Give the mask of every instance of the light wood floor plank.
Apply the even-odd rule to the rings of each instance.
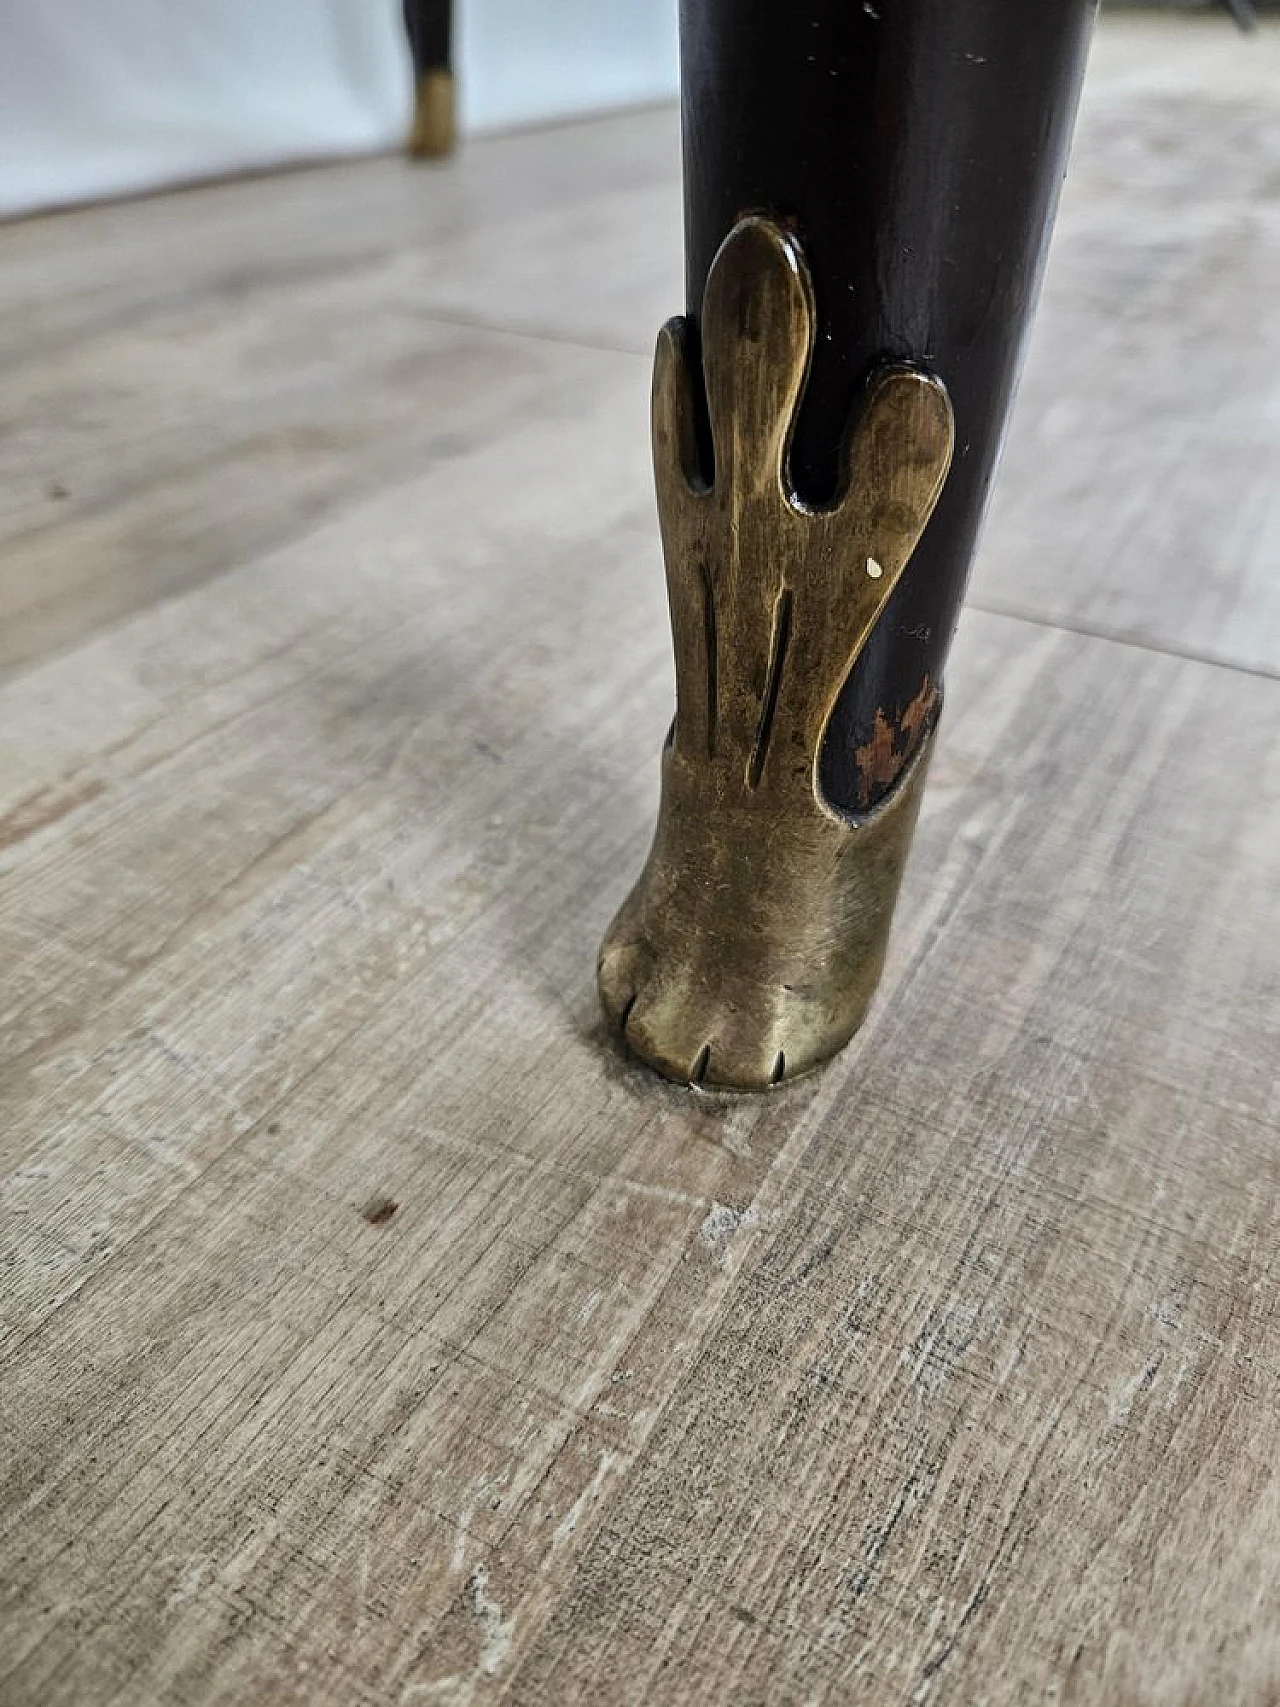
[[[1270,307],[1280,269],[1280,199],[1271,165],[1280,147],[1280,28],[1271,28],[1259,44],[1273,74],[1268,94],[1251,98],[1220,71],[1194,86],[1105,82],[1085,109],[1037,325],[972,596],[982,605],[1280,675],[1280,538],[1276,493],[1280,478],[1280,317]],[[1245,59],[1250,43],[1226,36],[1233,53]]]
[[[589,943],[648,827],[635,773],[652,765],[640,728],[588,739],[543,825],[523,819],[520,884],[484,835],[482,796],[443,835],[493,885],[470,930],[380,974],[378,1003],[353,1029],[344,926],[280,872],[269,896],[245,897],[241,940],[273,905],[308,921],[334,1045],[231,1122],[213,1088],[271,1026],[277,955],[223,1008],[219,930],[171,955],[173,1037],[111,1015],[97,1082],[75,1086],[84,1181],[46,1140],[28,1162],[28,1216],[54,1238],[78,1195],[121,1217],[124,1235],[7,1365],[9,1548],[55,1612],[11,1684],[25,1700],[84,1700],[107,1677],[138,1699],[216,1698],[246,1674],[280,1698],[346,1699],[351,1665],[382,1700],[448,1676],[520,1699],[595,1699],[622,1675],[640,1698],[737,1698],[770,1680],[785,1700],[821,1686],[850,1699],[904,1699],[963,1654],[982,1679],[1007,1625],[1024,1633],[1006,1699],[1064,1673],[1081,1562],[1101,1547],[1133,1643],[1159,1632],[1164,1603],[1124,1587],[1141,1557],[1200,1583],[1199,1618],[1215,1630],[1239,1608],[1212,1599],[1212,1533],[1182,1533],[1165,1567],[1159,1541],[1234,1441],[1275,1439],[1275,1273],[1276,764],[1258,714],[1275,690],[1256,679],[1115,648],[977,616],[963,638],[961,680],[880,1010],[849,1058],[816,1082],[770,1104],[695,1102],[657,1086],[601,1048],[590,985]],[[403,772],[387,780],[404,813],[403,905],[431,917],[450,869]],[[1212,694],[1226,694],[1258,782],[1248,797],[1190,735]],[[181,1190],[150,1189],[142,1212],[98,1159],[113,1138],[143,1176],[163,1109]],[[1216,1504],[1269,1498],[1271,1466],[1255,1447]],[[611,848],[581,834],[603,790],[629,803]],[[1048,699],[1057,715],[1010,764],[1006,730]],[[1087,756],[1129,772],[1129,788],[1097,790]],[[638,723],[661,721],[661,689],[634,689]],[[206,973],[203,999],[183,979],[186,960]],[[992,681],[1017,685],[992,717]],[[66,1642],[70,1614],[94,1641]],[[1187,1665],[1229,1665],[1192,1647]]]

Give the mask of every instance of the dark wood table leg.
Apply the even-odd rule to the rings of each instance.
[[[606,1009],[637,1054],[675,1079],[736,1088],[767,1087],[819,1063],[853,1035],[873,995],[939,711],[945,662],[992,477],[1049,238],[1085,62],[1094,0],[682,0],[682,72],[689,314],[660,335],[654,386],[654,450],[677,662],[677,714],[663,759],[663,799],[650,862],[603,944],[599,976]]]
[[[407,148],[412,158],[438,159],[450,153],[455,145],[455,91],[451,60],[452,0],[404,0],[404,16],[415,77],[415,109]]]

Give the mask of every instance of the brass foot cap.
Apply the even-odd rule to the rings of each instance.
[[[945,385],[922,370],[890,364],[871,374],[844,451],[844,479],[831,505],[815,510],[796,494],[789,475],[789,447],[816,337],[812,284],[796,237],[768,220],[748,216],[725,239],[710,271],[701,314],[700,358],[686,322],[670,322],[659,335],[653,386],[653,447],[676,659],[677,713],[663,762],[662,800],[653,848],[639,882],[605,938],[598,971],[604,1007],[634,1052],[664,1075],[692,1084],[736,1090],[766,1089],[816,1066],[846,1044],[864,1017],[882,968],[889,925],[922,789],[931,736],[883,803],[861,819],[840,815],[822,798],[818,758],[837,698],[903,573],[940,493],[951,459],[955,427]],[[715,453],[705,466],[696,427],[700,389]]]
[[[882,970],[892,914],[920,803],[932,744],[931,734],[891,795],[866,818],[775,822],[767,838],[732,809],[707,817],[704,776],[669,747],[664,756],[663,798],[655,841],[643,874],[604,938],[598,965],[599,991],[608,1018],[634,1055],[671,1080],[710,1089],[753,1091],[768,1089],[817,1067],[847,1044],[866,1016]]]

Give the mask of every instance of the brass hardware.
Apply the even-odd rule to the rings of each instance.
[[[821,796],[817,767],[822,738],[839,691],[901,575],[941,491],[951,460],[954,430],[947,390],[938,379],[908,367],[887,367],[873,376],[845,449],[842,490],[830,509],[808,509],[791,490],[787,453],[814,345],[814,305],[808,269],[797,240],[767,219],[743,219],[723,242],[708,277],[701,323],[702,375],[697,374],[688,324],[676,318],[658,334],[651,429],[676,660],[677,711],[663,759],[662,798],[653,846],[640,880],[604,937],[598,980],[606,1012],[636,1054],[669,1078],[710,1087],[761,1090],[817,1066],[846,1043],[863,1019],[881,972],[889,924],[924,783],[932,732],[889,797],[867,816],[842,817]],[[694,387],[704,382],[715,468],[708,478],[699,468]]]
[[[416,159],[432,159],[444,157],[452,152],[455,141],[455,124],[454,77],[447,68],[437,67],[422,73],[417,82],[413,121],[407,145],[409,155]]]

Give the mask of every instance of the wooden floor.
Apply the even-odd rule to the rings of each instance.
[[[3,575],[0,579],[0,1698],[7,1707],[387,1707],[419,1703],[1258,1704],[1280,1701],[1280,316],[1280,30],[1150,18],[1106,23],[1000,489],[950,670],[948,709],[880,1003],[856,1044],[825,1075],[767,1100],[714,1100],[665,1087],[612,1051],[596,1014],[594,946],[647,847],[672,679],[646,444],[647,355],[658,321],[681,306],[676,120],[665,110],[474,144],[446,171],[357,163],[43,219],[0,232]]]

